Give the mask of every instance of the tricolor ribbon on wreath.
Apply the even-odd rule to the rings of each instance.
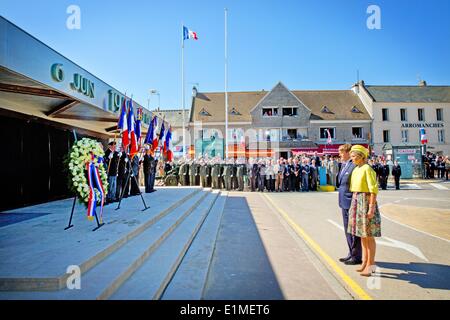
[[[98,200],[97,197],[96,188],[99,192],[100,196],[101,207],[100,216],[100,223],[102,223],[103,208],[104,204],[105,197],[105,193],[98,168],[95,163],[95,156],[91,152],[91,160],[86,163],[86,168],[88,175],[89,194],[88,205],[88,219],[92,221],[96,213],[97,204]],[[103,157],[98,157],[98,165],[101,165],[103,161]]]

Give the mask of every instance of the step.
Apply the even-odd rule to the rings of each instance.
[[[161,297],[162,300],[198,300],[202,299],[203,290],[206,282],[218,234],[227,197],[227,193],[225,192],[220,195],[187,252],[175,274]]]
[[[8,299],[72,299],[76,300],[81,299],[106,299],[137,269],[158,247],[195,208],[212,192],[201,191],[162,217],[148,228],[128,242],[115,252],[111,254],[86,273],[81,272],[81,290],[74,290],[64,289],[59,291],[41,292],[8,292]],[[0,294],[0,299],[4,297]]]
[[[142,203],[134,199],[126,199],[125,204],[129,208],[116,211],[111,207],[105,208],[105,226],[92,233],[92,223],[87,223],[86,218],[77,212],[74,217],[75,227],[64,232],[63,228],[67,218],[65,214],[57,214],[30,221],[26,221],[1,228],[2,249],[0,247],[0,257],[3,262],[0,267],[0,291],[48,291],[64,289],[68,275],[66,271],[67,265],[79,265],[82,275],[137,236],[172,210],[200,192],[200,188],[181,192],[182,197],[173,201],[162,193],[155,204],[147,201],[151,207],[148,211],[141,212]],[[58,208],[59,212],[65,208]]]
[[[111,298],[114,300],[142,300],[159,299],[178,267],[197,233],[214,204],[220,192],[216,191],[210,194],[177,228],[164,242],[135,273],[130,279],[123,284]]]

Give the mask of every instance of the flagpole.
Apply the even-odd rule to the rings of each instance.
[[[186,157],[186,147],[185,126],[185,98],[184,69],[184,26],[182,21],[182,32],[181,53],[181,69],[182,93],[182,117],[183,123],[182,127],[183,133],[183,157]]]
[[[225,158],[228,158],[228,101],[227,82],[227,59],[228,61],[227,52],[227,8],[225,8]]]

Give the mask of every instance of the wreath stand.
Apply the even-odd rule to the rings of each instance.
[[[130,163],[130,168],[128,176],[125,184],[125,188],[123,188],[119,201],[118,206],[115,210],[119,210],[120,208],[121,202],[123,198],[126,188],[127,190],[128,185],[130,182],[131,177],[133,177],[134,180],[139,189],[139,194],[141,197],[142,201],[144,205],[144,209],[141,210],[144,211],[150,208],[151,207],[147,207],[143,196],[141,191],[139,187],[139,184],[134,173],[134,171]]]
[[[72,220],[74,211],[77,198],[77,196],[75,196],[74,199],[71,212],[69,221],[68,226],[63,230],[67,230],[73,227]],[[100,223],[97,216],[97,210],[95,210],[95,216],[97,224],[97,225],[98,226],[91,231],[95,231],[102,227],[106,223]]]
[[[72,220],[75,207],[77,198],[77,196],[74,197],[74,198],[72,207],[69,221],[68,226],[63,230],[67,230],[73,227],[75,225],[72,225]],[[95,231],[102,227],[104,225],[103,221],[101,224],[98,219],[96,209],[95,211],[95,216],[97,224],[97,225],[98,226],[91,231]],[[78,140],[77,135],[75,130],[73,130],[74,137],[75,141],[75,144]]]

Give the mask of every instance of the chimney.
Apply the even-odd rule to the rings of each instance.
[[[360,84],[356,83],[352,86],[351,90],[352,88],[352,90],[355,94],[359,94],[359,85]]]
[[[425,80],[420,80],[418,86],[423,86],[421,87],[427,86],[427,84]]]

